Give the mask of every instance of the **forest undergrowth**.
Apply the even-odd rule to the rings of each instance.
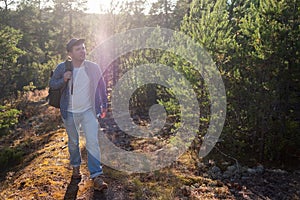
[[[199,199],[300,199],[300,174],[299,170],[290,171],[274,168],[267,168],[261,165],[247,167],[215,150],[204,159],[199,159],[195,149],[191,148],[168,167],[148,173],[135,173],[129,174],[104,166],[105,180],[109,184],[109,188],[104,192],[93,191],[92,182],[89,178],[86,163],[86,153],[83,142],[81,143],[83,162],[82,171],[84,175],[80,181],[71,180],[71,169],[68,158],[67,135],[60,118],[59,110],[48,106],[46,100],[47,91],[31,92],[22,113],[22,118],[9,134],[1,136],[0,141],[1,152],[8,152],[0,155],[3,160],[5,155],[11,155],[7,159],[7,165],[3,166],[0,175],[0,199],[99,199],[118,200],[137,199],[172,199],[176,200]],[[145,142],[136,141],[124,136],[121,130],[109,128],[114,126],[114,120],[108,116],[104,121],[104,132],[119,148],[130,149],[148,149],[152,147]]]

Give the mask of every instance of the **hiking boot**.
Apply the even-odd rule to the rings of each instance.
[[[98,176],[93,179],[94,185],[94,189],[98,191],[101,191],[108,188],[107,182],[106,184],[103,180],[103,175],[100,175]]]
[[[80,168],[79,166],[77,167],[73,167],[73,169],[72,178],[77,179],[81,179],[81,175]]]

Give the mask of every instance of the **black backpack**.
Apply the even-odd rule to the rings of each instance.
[[[68,82],[64,85],[64,87],[58,89],[54,89],[50,87],[48,91],[48,104],[56,108],[60,108],[60,101],[62,92]],[[72,71],[71,61],[69,59],[65,61],[65,71]],[[50,77],[50,79],[53,75],[53,72],[52,70]]]

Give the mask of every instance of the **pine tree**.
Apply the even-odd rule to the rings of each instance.
[[[299,23],[299,10],[295,9],[299,6],[299,2],[295,1],[283,0],[281,1],[268,0],[264,1],[251,2],[249,12],[242,19],[239,25],[240,29],[239,43],[243,53],[243,58],[249,70],[244,72],[246,76],[251,77],[247,87],[249,92],[248,99],[257,106],[248,108],[248,123],[252,128],[253,136],[253,148],[258,150],[258,156],[259,160],[274,160],[278,159],[288,144],[295,147],[300,144],[299,137],[295,133],[299,130],[299,126],[295,126],[297,120],[295,114],[295,104],[291,102],[296,100],[296,94],[298,81],[296,77],[300,70],[295,66],[299,63],[298,55],[299,43],[297,35],[299,31],[296,24]]]
[[[20,69],[18,65],[17,64],[17,58],[26,52],[23,51],[17,47],[22,36],[20,32],[13,28],[6,26],[1,26],[0,33],[0,76],[1,82],[0,87],[1,91],[0,98],[1,99],[10,95],[14,92],[16,88],[16,84],[17,80],[15,79]],[[11,42],[6,42],[9,41]]]
[[[296,124],[299,120],[299,112],[297,112],[298,90],[299,82],[296,78],[300,70],[295,66],[299,65],[299,36],[299,29],[297,25],[299,21],[299,2],[291,0],[283,0],[278,2],[273,0],[224,1],[220,0],[211,1],[207,0],[196,0],[192,2],[190,12],[185,17],[182,23],[181,30],[206,48],[220,70],[226,87],[228,107],[226,124],[221,137],[226,140],[221,144],[226,151],[236,154],[238,158],[248,157],[258,161],[279,159],[286,146],[299,147],[300,140],[296,133],[299,128]],[[191,77],[196,76],[189,67],[184,67]],[[175,66],[189,66],[183,63],[179,63]],[[202,85],[199,90],[206,90]]]

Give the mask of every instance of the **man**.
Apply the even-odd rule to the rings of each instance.
[[[68,148],[70,156],[70,163],[73,168],[73,172],[72,177],[76,179],[81,179],[80,167],[81,163],[81,158],[79,144],[79,130],[81,126],[85,135],[86,141],[86,146],[88,158],[88,167],[91,179],[93,179],[95,190],[102,190],[107,188],[107,184],[103,180],[103,173],[100,161],[100,151],[98,139],[98,126],[99,126],[97,118],[101,117],[105,117],[106,113],[107,103],[106,87],[102,75],[100,68],[97,64],[86,60],[86,50],[84,42],[84,39],[73,38],[68,42],[66,47],[68,55],[71,59],[71,68],[66,65],[67,61],[59,64],[56,68],[50,81],[50,87],[55,89],[62,88],[62,94],[60,102],[60,110],[62,117],[68,136]]]

